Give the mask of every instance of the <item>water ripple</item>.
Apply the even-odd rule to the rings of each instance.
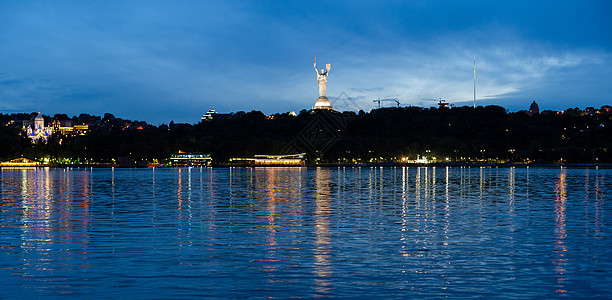
[[[1,169],[0,232],[0,278],[5,283],[3,297],[152,298],[205,297],[218,298],[312,298],[317,297],[350,298],[358,297],[411,298],[471,297],[504,298],[608,297],[611,293],[610,220],[605,202],[611,187],[610,170],[590,169],[520,168],[344,167],[340,168],[120,169]]]

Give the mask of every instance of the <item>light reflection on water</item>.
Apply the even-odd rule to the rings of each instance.
[[[10,298],[40,296],[73,296],[79,298],[162,298],[195,297],[353,297],[360,296],[436,298],[476,296],[494,298],[610,297],[612,289],[609,224],[605,202],[611,186],[607,169],[508,168],[357,167],[353,168],[109,169],[1,169],[0,236],[0,279],[4,284],[3,295]]]
[[[563,283],[568,279],[565,277],[567,261],[566,255],[567,249],[565,245],[565,240],[567,236],[566,229],[566,203],[567,199],[566,182],[566,172],[564,168],[559,175],[559,179],[555,183],[555,196],[556,196],[554,209],[555,211],[555,245],[554,250],[556,255],[553,260],[553,264],[555,265],[555,271],[557,283],[557,288],[555,292],[560,295],[565,295],[566,291]]]

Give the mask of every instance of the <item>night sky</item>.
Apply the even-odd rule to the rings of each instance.
[[[142,120],[155,124],[174,122],[196,123],[210,107],[222,112],[260,110],[267,114],[310,109],[318,95],[313,59],[315,53],[319,67],[332,63],[326,92],[335,108],[341,110],[373,109],[375,98],[397,98],[402,105],[436,106],[436,102],[427,99],[443,98],[456,105],[473,105],[473,64],[476,57],[478,105],[501,105],[512,111],[527,109],[534,99],[543,111],[612,104],[612,1],[252,1],[0,1],[0,113],[40,111],[44,114],[66,113],[71,116],[83,113],[102,115],[107,111],[125,119]]]

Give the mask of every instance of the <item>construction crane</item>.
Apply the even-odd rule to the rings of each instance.
[[[398,108],[399,106],[400,108],[400,103],[398,99],[393,98],[389,99],[379,99],[381,98],[373,100],[373,102],[378,102],[378,109],[380,109],[381,102],[388,101],[392,101],[396,102]]]

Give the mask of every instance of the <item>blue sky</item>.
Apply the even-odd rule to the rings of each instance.
[[[41,111],[45,114],[66,113],[73,115],[84,112],[99,115],[110,112],[119,117],[159,124],[172,121],[194,123],[211,107],[221,112],[260,110],[267,114],[310,109],[319,93],[312,64],[315,53],[319,64],[332,63],[327,89],[328,96],[338,110],[373,109],[375,98],[397,98],[402,105],[434,106],[436,102],[424,100],[443,98],[456,105],[472,105],[474,56],[477,64],[477,98],[480,105],[501,105],[512,111],[528,108],[534,99],[542,109],[562,110],[569,107],[601,106],[612,103],[612,1],[8,1],[0,0],[0,113]]]

